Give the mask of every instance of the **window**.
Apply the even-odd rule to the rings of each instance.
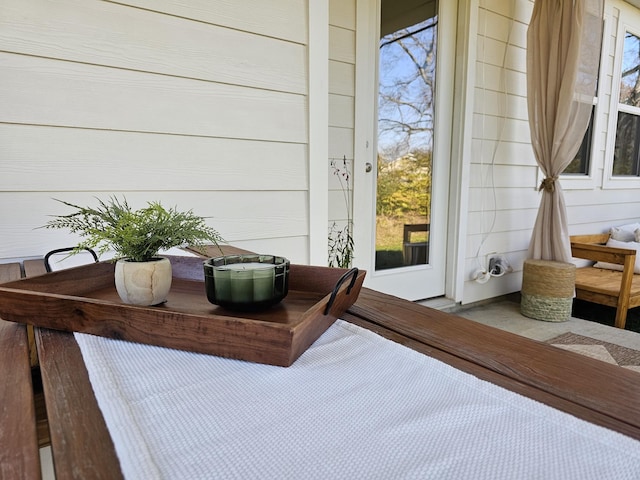
[[[592,101],[593,106],[589,123],[580,147],[573,160],[565,169],[562,173],[563,175],[580,176],[580,175],[585,176],[589,175],[591,162],[591,155],[594,127],[595,129],[595,111],[599,96],[595,95]],[[596,92],[599,88],[600,68],[600,63],[598,66],[598,76],[597,74],[598,83],[596,86]]]
[[[564,175],[570,175],[576,177],[580,175],[585,176],[589,175],[589,170],[591,166],[591,145],[593,142],[593,133],[595,122],[595,110],[598,103],[598,96],[594,96],[592,101],[593,105],[591,112],[591,117],[578,152],[572,161],[562,173]],[[600,77],[600,65],[598,62],[598,81]],[[596,83],[596,91],[598,90],[598,86]]]
[[[381,34],[379,49],[377,193],[376,204],[376,271],[429,263],[429,246],[431,214],[431,192],[434,143],[435,83],[438,54],[438,2],[422,2],[423,7],[410,15],[403,14],[412,2],[400,2],[382,3]]]
[[[591,149],[594,124],[594,113],[592,110],[591,118],[580,147],[574,159],[565,169],[562,174],[565,175],[588,175],[589,173],[591,154]]]
[[[613,169],[613,176],[640,176],[640,37],[627,31],[624,38],[623,53],[621,65],[620,89],[617,118],[617,128],[614,148]]]

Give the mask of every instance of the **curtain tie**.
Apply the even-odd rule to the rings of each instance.
[[[553,193],[555,190],[555,182],[559,178],[556,176],[552,177],[546,177],[541,183],[539,190],[540,191],[544,190],[549,193]]]

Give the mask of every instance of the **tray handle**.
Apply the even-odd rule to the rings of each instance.
[[[328,301],[324,311],[324,315],[328,314],[334,302],[338,292],[343,283],[352,275],[351,282],[347,288],[346,293],[348,296],[355,283],[359,272],[358,268],[354,267],[349,270],[340,277],[335,286]]]

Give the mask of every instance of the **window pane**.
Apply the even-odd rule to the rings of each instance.
[[[379,58],[377,188],[376,207],[376,255],[375,270],[382,270],[429,263],[429,253],[433,135],[435,110],[434,101],[437,54],[437,17],[434,12],[425,11],[432,16],[414,24],[417,18],[413,15],[406,18],[407,25],[381,38]]]
[[[625,38],[623,51],[622,68],[620,86],[620,103],[633,106],[640,106],[640,71],[640,40],[637,36],[627,32]]]
[[[593,111],[592,113],[590,122],[586,131],[580,148],[572,162],[570,163],[562,173],[565,174],[570,174],[587,175],[589,171],[591,146],[593,129]]]
[[[618,117],[616,139],[614,152],[613,175],[620,176],[638,176],[640,173],[638,162],[638,155],[640,143],[640,117],[628,113],[618,112]]]

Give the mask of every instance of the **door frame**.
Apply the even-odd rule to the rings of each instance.
[[[376,200],[375,182],[370,178],[375,172],[366,173],[366,164],[370,162],[375,170],[377,129],[378,41],[380,18],[380,0],[356,0],[356,87],[354,147],[354,264],[368,272],[364,285],[370,285],[382,276],[394,275],[388,270],[375,272],[375,247],[371,237],[375,235],[375,210],[372,206]],[[440,125],[435,133],[432,187],[432,205],[440,208],[432,208],[431,221],[439,233],[430,237],[430,264],[425,266],[394,269],[395,273],[412,270],[437,269],[441,281],[434,293],[430,292],[427,297],[452,296],[451,287],[455,284],[451,280],[455,262],[448,261],[447,257],[453,253],[447,246],[449,237],[458,229],[449,220],[450,191],[459,192],[458,188],[453,189],[452,174],[457,171],[452,160],[453,117],[454,109],[454,77],[456,65],[457,3],[441,0],[438,23],[438,65],[436,77],[437,92],[435,108]],[[405,296],[403,290],[387,292],[417,301],[417,295]],[[454,217],[458,218],[459,212],[458,208]],[[458,201],[453,203],[455,207],[459,207]],[[457,240],[454,249],[459,247]]]

